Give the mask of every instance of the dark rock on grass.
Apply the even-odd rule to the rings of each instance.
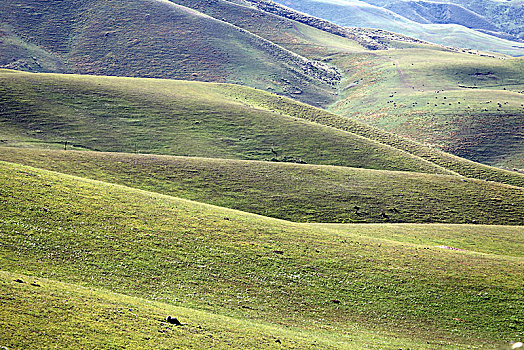
[[[24,281],[20,279],[15,279],[14,282],[20,283],[24,283]]]
[[[169,316],[167,316],[166,321],[167,322],[171,324],[173,324],[177,326],[182,326],[183,324],[176,318]]]

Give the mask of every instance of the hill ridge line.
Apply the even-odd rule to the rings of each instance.
[[[370,138],[349,130],[339,128],[335,126],[331,125],[325,124],[319,121],[292,115],[282,112],[285,115],[289,117],[302,120],[311,123],[330,128],[347,133],[359,139],[366,140],[375,144],[384,146],[390,149],[395,150],[411,157],[412,158],[419,160],[426,164],[431,165],[435,168],[444,172],[447,174],[439,174],[437,175],[461,176],[464,176],[452,170],[430,161],[419,156],[404,150],[380,141]],[[254,106],[256,108],[267,111],[273,111],[270,109],[268,109],[261,106]],[[365,169],[372,170],[374,169],[366,168],[348,167],[346,168]],[[404,171],[411,173],[421,173],[423,172],[408,171]],[[422,173],[427,174],[436,175],[438,173]],[[234,84],[220,83],[218,84],[233,85],[234,87]],[[356,124],[360,124],[359,122],[355,121]],[[324,112],[326,110],[320,109]],[[374,170],[380,170],[379,168]],[[316,108],[312,106],[310,107]]]
[[[337,227],[386,225],[387,226],[425,226],[429,225],[438,226],[482,226],[489,227],[496,226],[513,228],[516,227],[524,227],[521,225],[488,224],[448,223],[442,223],[438,222],[430,223],[393,222],[387,223],[364,222],[360,223],[300,222],[273,217],[221,206],[206,203],[151,191],[110,182],[72,175],[56,171],[15,163],[0,160],[0,166],[4,165],[14,170],[19,169],[21,170],[26,169],[38,174],[35,176],[48,175],[53,175],[65,179],[91,184],[108,188],[116,188],[122,191],[128,191],[152,198],[166,199],[175,202],[180,202],[186,204],[190,204],[203,210],[222,210],[224,214],[228,212],[244,217],[252,217],[287,225],[297,227],[312,227],[324,231],[342,238],[355,235],[350,232],[339,231]],[[428,247],[428,242],[419,243],[397,240],[392,238],[376,237],[372,235],[365,235],[359,234],[358,237],[363,237],[378,242],[388,242],[402,245],[408,247]],[[487,256],[504,260],[508,258],[518,261],[524,261],[524,257],[484,252],[472,250],[466,250],[462,253]],[[1,218],[0,222],[10,222]]]

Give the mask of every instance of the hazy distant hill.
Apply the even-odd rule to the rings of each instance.
[[[461,24],[467,27],[486,30],[491,34],[514,40],[524,40],[524,2],[520,0],[492,1],[493,0],[438,0],[424,1],[418,0],[414,1],[396,0],[363,0],[366,2],[378,6],[384,7],[420,23],[427,23],[425,21],[429,21],[428,23],[452,23]],[[443,16],[435,18],[433,13],[427,13],[432,10],[441,9]],[[465,9],[471,13],[464,12]],[[485,26],[489,23],[488,27]]]
[[[339,25],[353,27],[377,28],[400,33],[431,42],[448,46],[472,48],[477,50],[497,52],[515,56],[524,56],[524,44],[500,38],[487,34],[498,30],[496,25],[488,21],[486,17],[465,9],[464,7],[429,3],[425,5],[418,3],[387,3],[391,7],[386,8],[372,5],[367,2],[359,0],[277,0],[277,2],[296,10],[329,20]],[[472,21],[476,24],[470,27],[483,30],[481,31],[472,29],[464,25]],[[519,25],[518,14],[515,21]]]

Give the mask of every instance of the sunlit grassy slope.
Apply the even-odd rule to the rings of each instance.
[[[346,83],[346,98],[331,106],[331,111],[363,121],[406,137],[437,146],[445,151],[483,163],[510,168],[524,168],[524,94],[524,58],[501,58],[423,49],[407,49],[384,52],[372,57],[340,56],[337,63],[340,67],[345,66],[349,77]]]
[[[335,35],[300,22],[262,10],[249,1],[242,0],[238,1],[221,0],[212,2],[205,0],[169,0],[175,3],[192,8],[215,18],[220,19],[267,39],[284,47],[307,57],[312,56],[322,58],[338,52],[369,52],[365,48],[353,40]]]
[[[245,90],[229,84],[226,88],[229,94],[237,99],[253,106],[267,109],[285,114],[292,115],[323,125],[329,126],[363,136],[391,146],[404,151],[462,175],[479,179],[490,180],[522,187],[524,183],[524,175],[517,172],[500,169],[478,163],[446,153],[435,147],[428,146],[380,129],[369,126],[363,123],[356,122],[339,114],[335,114],[301,103],[284,98],[277,98],[265,92],[256,90],[247,94]]]
[[[303,222],[420,222],[507,224],[524,225],[524,189],[496,183],[450,176],[324,166],[249,161],[109,153],[62,151],[49,151],[34,149],[0,148],[0,160],[9,161],[83,177],[115,183],[151,191],[288,220]]]
[[[269,13],[265,13],[243,1],[235,3],[223,0],[215,2],[175,0],[180,4],[194,8],[216,18],[224,20],[308,57],[329,62],[347,74],[338,95],[339,102],[333,104],[332,110],[342,115],[356,118],[392,132],[423,142],[431,144],[453,154],[483,163],[508,168],[524,168],[523,120],[522,97],[524,70],[521,59],[511,59],[507,56],[458,49],[454,51],[434,45],[426,45],[404,42],[382,42],[395,49],[373,51],[364,49],[348,39],[335,36],[301,23]],[[451,91],[450,95],[439,101],[434,100],[438,93]],[[489,49],[495,49],[495,45],[489,45]],[[295,99],[301,99],[300,95],[295,95]]]
[[[352,40],[333,35],[314,27],[263,11],[246,1],[157,1],[135,0],[125,2],[92,0],[83,2],[67,1],[41,4],[37,1],[13,1],[0,3],[0,31],[4,39],[0,44],[0,66],[22,70],[168,78],[239,83],[287,96],[317,106],[329,106],[333,112],[365,122],[471,160],[508,169],[524,169],[522,133],[522,83],[523,61],[489,53],[455,52],[440,46],[384,39],[380,39],[390,50],[367,50]],[[340,86],[338,75],[328,67],[336,67],[344,79]],[[305,58],[321,61],[329,66],[318,66]]]
[[[428,346],[427,341],[406,336],[351,325],[351,334],[344,334],[285,326],[239,319],[153,301],[102,290],[62,283],[52,280],[2,271],[0,275],[0,290],[3,296],[0,324],[0,332],[3,346],[10,348],[47,348],[58,347],[62,349],[93,348],[113,348],[118,347],[148,349],[200,349],[204,348],[223,349],[360,349],[366,347],[379,347],[383,349],[397,349],[401,347],[423,348]],[[178,318],[184,325],[176,326],[163,322],[167,315]],[[441,348],[466,348],[450,341],[438,343]]]
[[[56,2],[26,1],[16,1],[0,2],[0,30],[7,39],[1,43],[7,49],[0,52],[0,66],[31,71],[60,72],[105,75],[187,79],[192,80],[241,83],[255,87],[273,90],[290,95],[299,91],[303,100],[316,105],[333,102],[335,89],[330,85],[338,82],[323,69],[306,64],[307,60],[251,33],[223,21],[168,1],[153,0],[105,1],[94,0],[84,1],[69,0]]]
[[[306,331],[212,314],[205,312],[120,294],[62,283],[52,280],[0,271],[0,290],[3,297],[0,312],[0,337],[2,345],[11,349],[26,348],[54,348],[69,349],[88,348],[195,349],[211,348],[216,349],[278,349],[283,347],[298,349],[335,349],[340,348],[357,349],[368,344],[386,344],[392,347],[410,344],[415,347],[421,343],[407,338],[397,339],[361,329],[349,336]],[[178,318],[185,325],[177,326],[164,322],[167,315]]]
[[[371,329],[376,332],[382,348],[398,348],[403,339],[410,337],[414,348],[457,347],[468,345],[487,347],[524,336],[523,319],[523,258],[474,252],[477,245],[482,252],[492,245],[481,230],[465,247],[457,243],[454,248],[466,248],[470,251],[455,251],[435,246],[433,242],[419,244],[403,243],[371,237],[378,226],[355,226],[347,231],[281,221],[156,194],[6,163],[0,163],[1,218],[0,223],[0,270],[34,276],[21,278],[27,282],[35,280],[45,286],[30,293],[32,286],[25,284],[7,285],[3,276],[2,289],[30,294],[36,304],[44,297],[49,282],[38,280],[46,278],[97,288],[166,303],[225,315],[298,328],[324,336],[335,335],[350,346],[353,335]],[[139,310],[124,298],[109,294],[103,303],[126,302],[125,315],[158,315],[158,311]],[[40,330],[54,333],[63,311],[48,309],[33,314],[46,313],[53,322],[37,323]],[[98,317],[103,326],[112,327],[122,321],[106,309],[101,309]],[[181,317],[191,327],[165,331],[175,337],[195,327],[195,321]],[[74,291],[67,299],[74,307],[87,293]],[[421,227],[427,234],[437,236],[441,225]],[[67,324],[62,324],[68,334],[82,335],[85,331],[82,326],[72,331]],[[143,325],[126,323],[131,330],[131,339]],[[357,336],[366,344],[376,347],[375,338]],[[522,235],[500,225],[501,235]],[[56,286],[58,297],[73,287]],[[22,332],[10,341],[23,342],[27,333]],[[216,322],[213,326],[201,326],[213,334]],[[457,235],[461,235],[461,226],[454,226]],[[107,331],[117,338],[118,333]],[[99,337],[107,338],[106,331]]]
[[[445,169],[408,153],[360,136],[305,120],[298,115],[289,115],[250,106],[230,96],[228,85],[166,80],[21,73],[5,71],[0,74],[0,133],[4,145],[43,147],[62,147],[65,141],[79,148],[107,151],[155,153],[175,155],[264,160],[272,159],[382,169],[419,171],[433,173],[452,173]],[[256,94],[258,90],[238,87],[249,95]],[[279,96],[267,95],[269,99],[281,100]]]

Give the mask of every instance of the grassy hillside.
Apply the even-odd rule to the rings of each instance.
[[[214,159],[68,151],[48,151],[32,149],[0,148],[0,160],[9,161],[83,177],[115,183],[146,190],[282,219],[301,222],[421,222],[504,224],[524,225],[524,189],[483,181],[450,176],[307,165]]]
[[[384,349],[393,349],[403,347],[423,348],[428,345],[426,341],[414,339],[397,334],[391,335],[355,327],[346,335],[300,329],[228,317],[124,295],[97,289],[81,287],[51,280],[1,271],[0,276],[0,289],[4,298],[1,311],[0,330],[4,346],[14,349],[32,347],[59,347],[63,349],[91,348],[136,347],[143,349],[171,349],[175,347],[187,349],[213,348],[218,349],[357,349],[379,346]],[[179,327],[163,322],[167,315],[177,316],[185,325]],[[465,348],[457,344],[440,342],[442,348]],[[32,337],[26,336],[31,331]]]
[[[344,62],[344,57],[339,61],[341,66],[345,64],[350,75],[348,81],[347,98],[333,105],[331,110],[371,124],[403,136],[434,145],[446,151],[475,161],[510,168],[524,168],[524,143],[522,126],[524,122],[523,89],[524,59],[504,59],[422,49],[390,51],[373,58],[356,60],[351,58]]]
[[[523,169],[522,110],[520,103],[522,60],[502,60],[502,56],[461,50],[469,54],[461,54],[439,46],[425,44],[385,32],[355,29],[345,31],[330,23],[288,11],[284,14],[257,1],[193,1],[179,0],[168,2],[141,0],[114,2],[92,0],[84,2],[70,0],[50,5],[34,1],[0,3],[0,31],[4,37],[0,46],[0,66],[21,70],[170,78],[238,83],[277,93],[317,106],[332,106],[332,111],[369,122],[376,126],[437,147],[453,154],[486,164],[512,169]],[[442,85],[456,90],[456,104],[445,101],[434,103],[432,91],[440,90]],[[413,90],[426,83],[426,94]],[[386,48],[390,50],[368,50],[363,47]],[[129,146],[123,146],[118,151],[129,151]],[[421,84],[409,83],[410,78]],[[398,62],[410,62],[409,67]],[[462,108],[467,101],[469,109]],[[337,33],[346,37],[334,35],[327,32]],[[480,92],[481,87],[490,91]]]
[[[324,164],[392,170],[402,170],[435,173],[459,173],[464,176],[495,181],[520,186],[524,186],[524,175],[493,168],[469,161],[379,130],[301,103],[257,90],[231,85],[218,85],[186,82],[63,75],[30,74],[5,71],[0,75],[2,82],[2,145],[49,147],[62,148],[64,140],[81,148],[105,151],[156,153],[176,155],[242,159],[302,161],[313,164]]]
[[[211,2],[206,0],[170,0],[173,2],[196,10],[244,29],[299,54],[309,57],[317,52],[322,58],[337,52],[344,51],[364,52],[368,51],[355,41],[348,38],[335,35],[328,32],[280,15],[266,11],[251,1],[241,0],[232,1],[228,0],[220,0]],[[298,94],[295,98],[301,98]]]
[[[307,60],[244,30],[191,9],[166,1],[139,0],[123,1],[81,1],[71,0],[49,3],[33,0],[29,1],[4,1],[0,3],[0,22],[5,29],[9,50],[0,52],[0,66],[24,70],[106,75],[187,79],[192,80],[239,83],[292,95],[299,91],[302,100],[315,104],[325,104],[334,100],[334,90],[332,86],[337,84],[339,78],[336,72],[327,66]]]
[[[320,124],[330,126],[372,139],[410,153],[461,175],[474,178],[499,182],[522,187],[524,186],[524,175],[517,172],[504,170],[467,160],[442,151],[436,148],[428,146],[364,124],[356,122],[351,119],[284,98],[279,98],[261,91],[252,91],[248,94],[234,85],[227,86],[230,95],[248,104],[289,115],[293,115]]]
[[[18,73],[6,71],[0,74],[0,122],[3,145],[63,148],[65,140],[79,148],[107,151],[134,152],[241,159],[270,160],[274,158],[289,161],[383,169],[420,171],[434,173],[451,173],[443,168],[399,150],[353,134],[300,119],[293,115],[285,115],[243,104],[228,94],[229,85],[209,84],[179,81],[63,75]],[[238,87],[249,95],[254,94],[259,90]],[[272,99],[281,99],[275,95],[270,95]]]
[[[346,232],[265,218],[118,186],[80,179],[27,167],[0,163],[1,219],[0,269],[12,273],[29,275],[36,279],[47,278],[131,295],[184,307],[196,308],[215,313],[296,327],[315,333],[349,335],[370,329],[387,339],[397,336],[412,338],[416,348],[455,347],[476,345],[487,347],[524,336],[522,320],[523,300],[522,280],[524,271],[522,258],[445,249],[423,244],[402,243],[369,237],[369,226],[358,226]],[[380,342],[380,347],[391,349],[400,345]],[[374,346],[376,340],[368,338],[367,345]],[[477,236],[478,241],[490,242]]]
[[[309,57],[330,62],[348,75],[339,93],[340,99],[332,110],[347,116],[355,117],[395,133],[434,145],[448,152],[479,162],[507,168],[523,168],[522,117],[523,111],[519,92],[523,89],[521,77],[523,73],[522,60],[465,50],[450,51],[441,47],[400,41],[399,37],[389,41],[378,33],[373,33],[372,38],[391,50],[366,51],[356,46],[353,41],[324,32],[315,28],[332,28],[324,30],[335,32],[343,30],[313,18],[272,7],[263,2],[252,1],[235,4],[229,1],[207,2],[176,0],[181,4],[195,8],[217,18],[223,19],[247,30]],[[443,90],[456,90],[456,101],[432,101]],[[345,34],[358,40],[365,32],[353,31]],[[261,9],[274,12],[261,12]],[[491,105],[484,105],[491,100]]]
[[[522,236],[524,232],[521,226],[474,225],[463,225],[423,224],[419,225],[409,224],[381,224],[367,224],[365,234],[372,237],[416,244],[420,245],[437,246],[443,249],[475,251],[481,253],[512,256],[524,258],[524,243]],[[345,233],[350,233],[356,230],[361,230],[362,225],[356,224],[310,224],[311,227],[327,228]]]
[[[401,42],[400,36],[391,40],[377,32],[349,31],[345,35],[359,40],[359,35],[369,35],[390,50],[365,50],[356,46],[354,41],[316,29],[320,28],[343,35],[343,29],[326,22],[261,2],[254,1],[234,3],[222,0],[216,2],[176,0],[177,2],[234,24],[309,57],[330,62],[347,74],[339,93],[340,101],[334,104],[332,110],[343,115],[357,118],[398,134],[434,145],[448,152],[476,161],[506,168],[523,168],[522,158],[523,146],[521,139],[522,111],[520,93],[523,88],[521,77],[523,72],[522,60],[502,56],[459,49],[454,51],[441,47],[413,42]],[[432,101],[444,90],[456,90],[456,101]],[[491,100],[491,106],[484,105]]]
[[[349,336],[327,335],[236,319],[172,305],[100,290],[62,283],[52,280],[0,271],[0,290],[3,296],[0,325],[0,334],[2,345],[11,349],[32,348],[58,348],[65,349],[92,348],[114,348],[169,349],[177,348],[192,349],[206,348],[223,349],[275,349],[285,347],[300,349],[320,348],[324,349],[355,348],[365,346],[371,334],[362,330],[353,335],[349,343]],[[407,339],[396,339],[372,335],[381,343],[385,343],[391,346],[409,344],[415,346],[421,344]],[[186,324],[178,327],[164,322],[168,314]]]

